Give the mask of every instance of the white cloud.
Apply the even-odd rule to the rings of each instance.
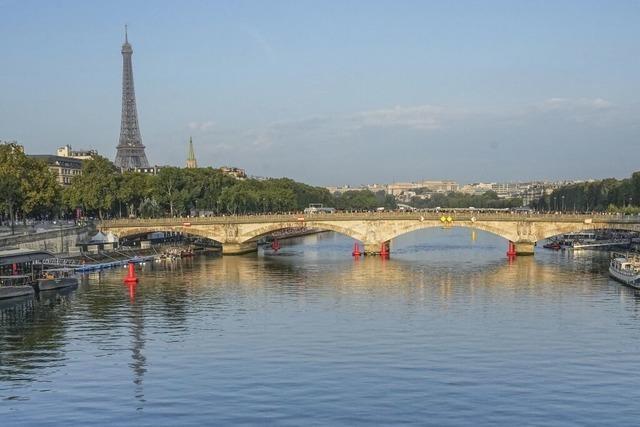
[[[485,129],[479,132],[492,132],[496,129],[510,129],[531,126],[539,127],[539,121],[555,121],[557,126],[563,126],[561,122],[600,127],[610,126],[623,118],[625,110],[602,98],[566,98],[554,97],[518,108],[505,108],[499,109],[492,107],[463,108],[429,104],[400,106],[330,115],[313,115],[292,120],[279,120],[266,125],[247,129],[240,129],[220,127],[212,121],[188,123],[190,129],[203,131],[212,128],[207,134],[211,140],[209,144],[215,145],[219,151],[232,152],[236,155],[275,156],[295,150],[334,146],[338,147],[346,143],[355,144],[362,140],[361,131],[380,129],[384,128],[390,132],[406,130],[427,133],[438,131],[441,136],[457,129]],[[398,143],[412,143],[414,136],[399,133]],[[367,144],[376,144],[376,139],[367,134]]]
[[[209,121],[200,122],[194,121],[188,123],[188,125],[189,129],[194,130],[203,131],[208,129],[214,126],[215,125],[214,121],[209,120]]]
[[[557,119],[578,123],[587,123],[599,126],[604,126],[611,125],[615,122],[623,119],[621,112],[617,106],[611,102],[602,98],[570,98],[554,97],[546,100],[541,103],[529,108],[525,114],[530,115],[540,115],[538,114],[550,115]]]
[[[421,105],[419,106],[396,106],[392,108],[366,111],[355,114],[352,118],[360,127],[402,127],[419,130],[434,130],[441,129],[446,118],[450,112],[446,107],[430,105]]]
[[[555,111],[562,110],[566,111],[587,110],[593,111],[598,110],[605,110],[613,107],[613,103],[601,98],[564,98],[556,97],[545,100],[538,108],[542,111]]]

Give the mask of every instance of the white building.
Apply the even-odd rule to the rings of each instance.
[[[90,159],[99,153],[95,150],[72,150],[71,146],[67,144],[67,145],[57,148],[57,156],[61,157],[65,157],[79,159],[83,160]]]
[[[416,183],[421,188],[427,188],[433,192],[442,193],[455,192],[459,190],[459,186],[457,182],[449,180],[424,180]]]

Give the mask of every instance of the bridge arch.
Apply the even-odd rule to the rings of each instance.
[[[453,222],[445,226],[442,222],[430,221],[423,221],[425,222],[420,222],[403,225],[397,228],[391,233],[387,235],[385,240],[391,240],[416,231],[433,228],[440,228],[444,227],[449,228],[465,228],[475,230],[485,231],[507,240],[514,241],[518,238],[517,234],[511,231],[507,231],[491,224],[480,222],[473,222],[469,221],[459,222]]]
[[[627,224],[619,222],[621,223],[591,223],[589,224],[585,223],[581,224],[569,223],[565,224],[561,223],[556,223],[553,227],[549,227],[539,236],[539,240],[544,240],[556,236],[569,233],[585,231],[607,230],[630,231],[640,232],[640,227],[635,224]]]
[[[104,231],[110,232],[120,239],[135,236],[145,235],[158,232],[173,233],[173,232],[193,236],[210,239],[219,242],[223,242],[224,237],[216,233],[213,233],[209,230],[205,230],[197,228],[168,226],[154,226],[150,227],[122,228],[105,229]]]
[[[253,242],[276,231],[277,231],[289,228],[298,228],[305,226],[325,231],[333,231],[346,236],[357,240],[364,241],[365,236],[353,229],[335,224],[322,222],[314,222],[310,224],[298,222],[292,222],[288,223],[273,223],[265,224],[248,232],[246,232],[238,236],[238,242],[241,243]]]

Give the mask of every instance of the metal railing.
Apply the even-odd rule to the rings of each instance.
[[[34,264],[44,265],[51,266],[76,267],[80,266],[77,261],[59,258],[49,258],[51,259],[46,259],[34,261]]]

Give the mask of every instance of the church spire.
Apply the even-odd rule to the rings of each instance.
[[[193,145],[192,137],[190,136],[189,142],[189,146],[188,155],[186,163],[186,168],[197,168],[197,162],[195,156]]]

